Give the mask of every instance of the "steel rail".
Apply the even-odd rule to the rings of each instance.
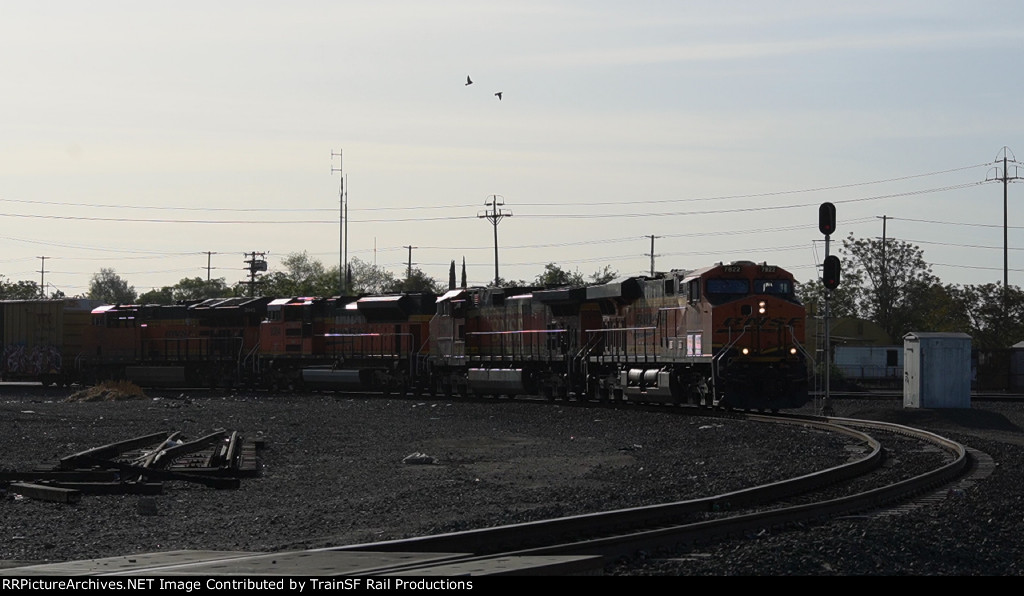
[[[599,554],[607,557],[626,556],[638,551],[718,539],[763,529],[832,518],[836,516],[874,509],[907,499],[955,479],[964,473],[968,462],[966,449],[960,444],[929,432],[894,424],[839,418],[805,419],[747,415],[752,419],[812,426],[863,438],[872,447],[869,455],[859,460],[793,479],[701,499],[461,532],[391,541],[326,548],[317,550],[338,550],[444,552],[469,552],[471,560],[502,556]],[[926,473],[885,486],[825,501],[776,508],[700,521],[686,520],[687,516],[740,506],[760,506],[792,495],[804,493],[834,482],[841,482],[874,469],[883,452],[881,443],[854,427],[873,428],[912,437],[937,446],[951,454],[953,461]]]

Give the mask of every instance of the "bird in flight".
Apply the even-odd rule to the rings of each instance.
[[[473,84],[473,82],[470,77],[471,76],[467,76],[465,85],[467,86]]]
[[[502,98],[502,92],[497,92],[494,94],[499,100],[499,102]]]

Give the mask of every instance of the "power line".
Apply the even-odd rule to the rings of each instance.
[[[225,225],[311,225],[336,224],[333,220],[215,220],[146,218],[109,217],[0,213],[0,217],[54,220],[132,223]],[[619,218],[668,217],[728,214],[810,208],[818,203],[798,203],[796,204],[687,211],[609,213],[587,213],[521,214],[521,217],[540,219],[586,219]],[[967,183],[936,188],[849,199],[832,200],[836,204],[843,204],[873,201],[964,189],[992,182],[992,180]],[[472,219],[472,216],[443,216],[437,217],[394,218],[380,219],[358,219],[353,223],[392,223],[438,221],[454,221]]]

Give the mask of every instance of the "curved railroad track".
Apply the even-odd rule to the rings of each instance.
[[[898,504],[954,481],[966,472],[970,458],[964,446],[936,434],[896,424],[840,418],[736,414],[752,421],[800,425],[849,435],[864,444],[863,455],[844,464],[788,480],[699,499],[460,532],[322,549],[344,551],[473,553],[461,561],[524,555],[601,555],[607,559],[689,543],[697,543],[778,527],[868,511]],[[913,444],[908,448],[942,453],[927,472],[896,479],[878,474],[887,455],[885,444],[894,442],[894,436]]]
[[[788,415],[779,416],[660,405],[651,407],[667,413],[737,418],[756,423],[795,425],[840,433],[853,438],[859,447],[847,463],[792,479],[691,500],[518,524],[399,540],[312,549],[306,551],[372,551],[448,553],[471,553],[459,557],[464,561],[519,555],[601,555],[605,560],[690,543],[699,543],[759,532],[764,529],[820,521],[837,516],[858,514],[904,503],[962,476],[968,468],[969,456],[963,445],[929,432],[895,424],[843,418]],[[929,461],[927,470],[914,466],[915,473],[897,475],[887,463],[920,455]],[[636,407],[640,404],[613,404],[609,407]],[[597,404],[582,402],[580,408]]]

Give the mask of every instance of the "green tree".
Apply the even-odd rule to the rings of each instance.
[[[386,293],[387,289],[393,287],[397,281],[394,275],[390,272],[374,264],[368,263],[354,257],[350,261],[349,266],[351,273],[351,282],[353,293],[358,294],[379,294]]]
[[[856,239],[852,234],[843,240],[841,252],[842,271],[839,287],[833,291],[830,306],[833,317],[852,316],[870,319],[884,329],[892,341],[898,341],[909,331],[920,331],[940,325],[955,325],[955,322],[940,321],[937,314],[928,308],[940,309],[953,297],[932,272],[930,266],[924,259],[923,251],[915,245],[895,239],[889,239],[884,243],[879,239]],[[819,314],[824,312],[824,289],[819,279],[800,284],[799,297],[809,307],[817,306]]]
[[[138,302],[145,305],[151,304],[162,305],[167,305],[174,304],[173,292],[171,286],[164,286],[159,289],[155,288],[139,295]]]
[[[611,265],[606,265],[603,269],[599,269],[590,275],[590,279],[593,284],[597,285],[609,283],[618,277],[618,271],[611,269]]]
[[[975,346],[982,349],[1005,349],[1024,339],[1024,293],[1019,286],[1009,286],[1005,295],[1006,307],[1004,312],[1004,295],[1002,283],[979,284],[961,287],[956,297],[956,306],[968,319],[968,328],[963,330],[972,336]]]
[[[401,280],[395,280],[389,285],[384,288],[384,293],[426,292],[432,292],[436,294],[442,294],[444,291],[444,286],[435,279],[428,276],[418,268],[413,268],[410,276]]]
[[[234,295],[232,288],[228,287],[224,278],[206,280],[200,277],[182,279],[173,286],[166,286],[143,293],[139,296],[138,301],[143,304],[173,304],[179,301],[201,300],[211,298],[222,298]]]
[[[918,330],[928,317],[920,308],[939,281],[932,273],[930,266],[924,259],[923,251],[917,246],[903,241],[892,239],[883,243],[880,239],[855,239],[852,234],[843,241],[843,253],[849,257],[844,260],[844,271],[860,275],[868,290],[860,296],[861,308],[894,339],[901,338],[907,331]]]
[[[282,259],[281,265],[282,269],[269,273],[261,278],[258,293],[271,296],[329,296],[338,294],[338,267],[327,268],[319,261],[309,256],[307,252],[291,253]]]
[[[553,263],[548,263],[545,267],[544,271],[535,278],[535,284],[544,287],[569,286],[575,286],[577,287],[586,285],[583,276],[578,269],[574,272],[565,271]]]
[[[17,300],[23,300],[38,299],[40,295],[39,285],[34,282],[28,281],[20,281],[12,283],[0,276],[0,299]],[[64,296],[61,292],[59,297]]]
[[[93,275],[87,297],[94,300],[99,300],[109,304],[119,303],[124,304],[130,304],[135,301],[137,295],[134,288],[116,274],[115,270],[111,268],[102,268],[99,272]]]
[[[832,291],[829,300],[829,306],[832,317],[867,317],[860,309],[863,295],[866,291],[863,285],[861,272],[843,270],[841,277],[840,285]],[[798,284],[796,289],[798,298],[811,312],[823,316],[825,311],[825,288],[822,281],[820,278]]]

